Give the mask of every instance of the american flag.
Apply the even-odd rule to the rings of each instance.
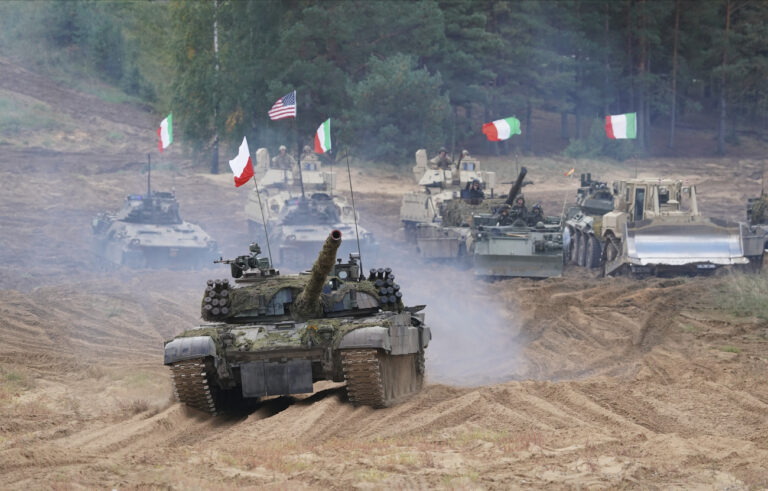
[[[296,91],[293,91],[277,100],[268,113],[271,120],[277,120],[287,118],[296,118]]]

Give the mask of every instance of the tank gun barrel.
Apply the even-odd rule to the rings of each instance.
[[[312,268],[309,281],[304,289],[299,295],[294,303],[295,307],[295,313],[301,317],[311,317],[319,313],[319,298],[327,277],[335,263],[337,251],[341,244],[342,233],[338,230],[333,230],[325,242]]]
[[[510,189],[509,193],[505,202],[508,205],[513,205],[516,198],[522,188],[524,179],[527,173],[527,168],[523,166],[520,170],[519,174],[516,180]]]

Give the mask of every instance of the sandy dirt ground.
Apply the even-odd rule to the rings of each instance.
[[[121,109],[80,93],[76,98],[17,68],[1,71],[0,88],[55,105],[64,97],[61,109],[73,118],[120,125],[126,144],[95,149],[72,140],[60,151],[0,144],[0,475],[6,488],[398,488],[632,487],[754,489],[768,486],[768,321],[730,310],[722,298],[767,285],[766,280],[735,275],[688,279],[602,279],[569,269],[562,278],[537,281],[518,279],[487,283],[472,282],[467,273],[445,266],[429,266],[425,275],[398,236],[399,195],[414,186],[410,171],[355,165],[353,175],[362,221],[385,244],[411,304],[425,302],[435,338],[427,353],[428,384],[422,393],[396,408],[377,410],[349,405],[343,384],[317,384],[314,395],[268,399],[253,411],[211,418],[172,402],[169,372],[162,364],[163,341],[196,324],[205,279],[224,276],[222,268],[203,271],[99,270],[89,251],[91,218],[100,210],[117,208],[126,194],[143,191],[145,150],[154,148],[153,118],[134,109],[123,119]],[[152,180],[156,189],[175,187],[184,218],[202,225],[221,245],[225,255],[241,253],[248,241],[244,209],[248,190],[233,188],[230,175],[206,176],[175,149],[164,155]],[[742,218],[745,198],[759,193],[761,160],[729,159],[645,160],[637,163],[638,175],[685,176],[698,184],[703,209],[716,217]],[[504,181],[513,179],[516,165],[526,165],[535,184],[525,188],[526,197],[556,211],[575,194],[576,183],[561,174],[573,165],[609,179],[635,175],[635,163],[603,163],[531,158],[512,160],[500,158],[488,162]]]

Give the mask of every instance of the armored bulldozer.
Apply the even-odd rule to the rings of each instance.
[[[431,246],[432,239],[447,235],[451,237],[452,233],[426,228],[419,230],[420,225],[438,224],[442,222],[444,205],[452,201],[461,200],[469,204],[478,204],[481,200],[471,197],[469,186],[474,180],[479,183],[485,197],[493,197],[496,180],[495,172],[483,171],[479,162],[463,152],[456,164],[449,169],[434,169],[429,167],[426,151],[422,148],[416,152],[416,165],[413,170],[421,190],[406,193],[401,200],[400,216],[406,240],[416,244],[423,257],[434,258],[447,258],[456,256],[451,251],[459,251],[455,241],[462,239],[451,238],[452,245],[446,248],[444,243],[435,248]],[[419,236],[424,240],[419,245]],[[447,255],[440,251],[447,251]]]
[[[110,263],[135,268],[197,268],[207,266],[218,254],[218,246],[200,226],[182,220],[179,211],[179,206],[174,194],[169,192],[150,191],[147,195],[130,195],[126,198],[122,208],[115,213],[100,213],[92,222],[93,237],[92,242],[93,252]]]
[[[268,259],[259,257],[260,249],[256,244],[251,244],[251,254],[220,262],[229,263],[233,280],[208,281],[201,304],[201,316],[206,322],[197,328],[186,331],[165,343],[164,364],[171,368],[175,396],[185,405],[214,414],[226,410],[239,402],[267,397],[313,392],[313,383],[320,380],[345,381],[350,403],[378,408],[394,405],[421,390],[425,371],[424,352],[431,338],[431,329],[425,325],[424,306],[404,306],[401,290],[389,268],[372,270],[366,278],[360,270],[361,266],[354,254],[347,263],[335,259],[343,235],[335,229],[326,239],[310,273],[284,276],[271,267]]]
[[[308,198],[293,198],[287,201],[273,227],[270,238],[276,251],[277,262],[281,267],[300,268],[312,261],[315,253],[322,244],[326,236],[326,231],[331,228],[337,229],[347,236],[356,239],[346,241],[341,247],[342,258],[353,252],[359,252],[365,257],[372,258],[378,253],[378,244],[372,234],[358,224],[357,229],[360,240],[360,251],[359,251],[355,233],[355,211],[342,196],[332,197],[325,193],[314,193]]]
[[[687,275],[708,274],[725,267],[759,268],[762,263],[765,239],[764,231],[753,225],[705,217],[699,211],[695,186],[685,184],[682,180],[641,178],[615,181],[612,187],[614,210],[603,215],[600,225],[584,230],[567,227],[568,251],[565,257],[576,263],[589,267],[601,267],[607,275],[630,274],[635,276],[658,275]]]
[[[562,218],[558,216],[544,216],[540,205],[534,205],[529,211],[525,206],[520,194],[527,171],[526,167],[522,167],[503,204],[497,207],[490,213],[477,214],[473,218],[474,227],[473,244],[473,265],[475,275],[488,278],[503,277],[520,277],[543,278],[561,276],[563,268],[562,253],[563,248],[562,233]]]

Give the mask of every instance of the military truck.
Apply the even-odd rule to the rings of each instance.
[[[210,264],[219,253],[216,242],[197,225],[182,220],[174,193],[168,192],[149,191],[147,195],[131,195],[127,196],[121,209],[114,213],[101,212],[92,220],[92,251],[110,264],[127,266],[133,268],[199,268]]]
[[[229,263],[234,284],[227,280],[208,280],[201,303],[202,325],[184,332],[164,344],[164,364],[171,368],[174,392],[179,401],[191,407],[213,414],[228,410],[236,403],[272,396],[312,393],[314,382],[322,380],[345,381],[350,403],[378,408],[394,405],[421,390],[425,371],[424,354],[431,338],[431,330],[425,323],[424,306],[405,307],[401,290],[390,269],[372,269],[366,277],[356,256],[352,255],[347,263],[335,259],[343,235],[336,229],[327,237],[310,273],[284,276],[270,266],[269,259],[259,257],[260,247],[251,243],[250,254],[218,262]]]
[[[602,252],[599,239],[603,215],[613,210],[614,201],[611,189],[606,182],[591,179],[591,173],[581,173],[580,178],[580,186],[577,191],[575,206],[570,206],[566,213],[564,230],[566,234],[567,245],[564,250],[564,261],[590,268],[596,268],[600,266],[600,256]]]
[[[426,151],[422,148],[416,152],[416,165],[413,170],[421,190],[406,193],[401,200],[400,216],[406,241],[416,244],[423,257],[434,258],[448,258],[454,256],[451,251],[459,251],[456,245],[445,250],[452,253],[444,256],[440,253],[441,247],[436,249],[428,244],[434,238],[435,234],[444,235],[442,231],[435,231],[427,227],[419,231],[419,225],[441,223],[444,205],[452,201],[461,199],[469,184],[477,179],[487,198],[493,197],[496,180],[496,172],[482,171],[480,163],[476,159],[462,155],[453,169],[435,169],[429,168]],[[418,244],[421,237],[422,243]]]
[[[656,275],[709,274],[720,268],[729,267],[759,268],[762,263],[764,241],[764,232],[755,226],[702,216],[698,206],[696,187],[675,179],[638,178],[614,181],[612,188],[614,210],[604,214],[599,227],[583,230],[567,227],[566,232],[570,258],[585,255],[584,265],[590,267],[600,266],[606,275],[631,274],[637,276]]]
[[[489,278],[504,277],[520,277],[543,278],[561,276],[563,269],[563,253],[562,216],[544,216],[540,206],[534,205],[531,210],[517,204],[527,171],[526,167],[522,167],[503,204],[490,212],[473,216],[473,268],[477,276]]]

